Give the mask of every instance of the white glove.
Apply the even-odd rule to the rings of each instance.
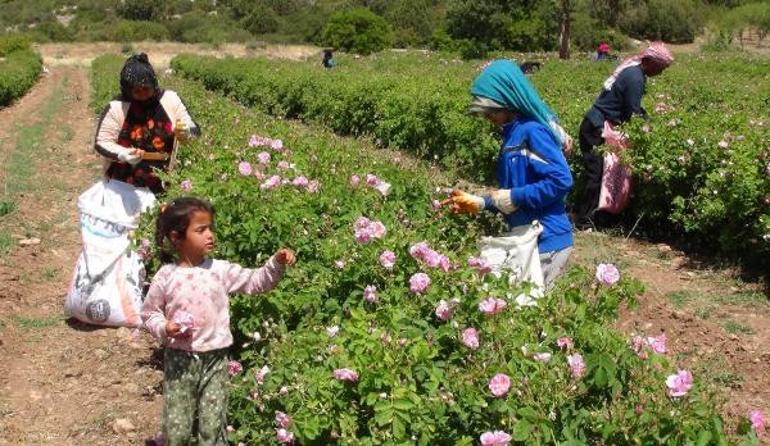
[[[511,189],[500,189],[492,192],[489,196],[493,204],[501,213],[506,214],[510,214],[516,211],[516,207],[512,200],[511,195]]]
[[[127,149],[118,153],[118,160],[129,163],[133,166],[135,166],[141,162],[142,158],[140,152],[135,149]]]

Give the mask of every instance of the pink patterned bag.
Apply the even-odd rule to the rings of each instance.
[[[599,202],[597,210],[607,212],[613,214],[620,214],[629,203],[631,195],[631,185],[632,173],[630,167],[623,165],[615,151],[611,151],[604,156],[603,165],[603,169]],[[611,146],[618,151],[628,148],[629,144],[626,135],[619,131],[615,130],[609,122],[605,121],[602,136],[605,140],[605,143]]]

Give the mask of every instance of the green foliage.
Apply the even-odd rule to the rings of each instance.
[[[447,18],[447,29],[452,38],[464,40],[477,44],[484,44],[492,50],[510,49],[522,51],[543,50],[552,50],[556,48],[556,40],[558,36],[558,21],[555,16],[555,11],[549,1],[527,0],[508,1],[504,0],[452,0],[448,3]]]
[[[4,57],[11,53],[16,51],[31,50],[31,46],[29,41],[25,37],[21,36],[11,35],[6,36],[0,36],[0,57]]]
[[[191,82],[170,78],[166,84],[180,94],[208,134],[181,150],[180,170],[166,177],[169,187],[166,200],[181,195],[180,180],[190,179],[193,194],[210,199],[217,208],[218,256],[247,265],[258,265],[285,243],[297,250],[299,262],[273,292],[257,297],[239,296],[232,299],[231,322],[236,339],[235,352],[247,371],[233,379],[228,418],[235,428],[228,440],[237,443],[276,445],[275,411],[286,412],[293,420],[289,428],[300,445],[311,444],[475,444],[480,434],[488,430],[506,430],[521,444],[708,444],[730,444],[704,379],[696,374],[694,387],[685,398],[673,399],[666,395],[665,376],[677,370],[674,361],[656,354],[642,360],[629,347],[629,342],[611,327],[619,309],[641,294],[641,284],[624,274],[621,282],[611,287],[597,285],[591,271],[576,267],[534,307],[514,309],[513,296],[529,290],[510,286],[505,278],[481,277],[464,265],[468,255],[474,253],[478,237],[497,227],[431,210],[430,201],[438,197],[430,170],[420,166],[402,169],[366,149],[363,144],[306,129],[250,111]],[[247,147],[251,132],[282,139],[291,152],[270,150],[272,159],[264,169],[265,175],[304,176],[321,181],[319,192],[312,193],[287,185],[271,190],[260,188],[257,178],[238,174],[237,164],[244,160],[256,165],[259,149]],[[424,239],[458,266],[445,272],[419,265],[409,254],[410,245]],[[385,237],[365,245],[354,243],[351,224],[363,214],[387,225]],[[351,187],[348,177],[372,172],[393,185],[387,198],[367,186]],[[477,304],[489,295],[508,299],[506,310],[493,318],[480,314]],[[487,384],[495,373],[507,373],[513,382],[510,392],[502,398],[492,397]],[[407,289],[410,275],[423,269],[433,280],[426,294],[416,296]],[[573,379],[566,364],[566,355],[580,351],[587,365],[586,376]],[[460,299],[451,321],[441,322],[433,313],[440,300]],[[467,326],[479,329],[481,346],[474,351],[461,344],[461,333]],[[334,380],[333,370],[343,367],[355,369],[361,378],[351,384]],[[116,67],[97,59],[93,77],[116,78]],[[396,252],[396,265],[390,272],[379,265],[377,258],[385,248]],[[363,287],[375,284],[380,298],[376,306],[363,303]],[[569,350],[558,349],[557,338],[571,335],[575,346]],[[152,234],[152,214],[144,219],[140,237]],[[257,384],[255,372],[267,364],[271,371]],[[295,164],[291,172],[275,169],[279,160]],[[535,361],[532,354],[551,352],[549,363]],[[336,324],[339,332],[331,337],[325,329]],[[335,267],[335,260],[347,261],[342,268]]]
[[[118,5],[117,10],[118,14],[124,19],[132,21],[150,21],[161,18],[162,9],[161,8],[162,3],[154,0],[121,0]]]
[[[273,33],[277,31],[279,25],[277,15],[270,7],[262,7],[260,8],[256,8],[250,12],[250,14],[244,18],[243,23],[244,28],[253,34],[256,35],[260,34]]]
[[[249,32],[241,28],[239,24],[232,19],[218,15],[214,16],[201,12],[196,11],[185,15],[178,19],[167,22],[167,26],[171,34],[171,40],[192,43],[203,43],[220,44],[228,42],[245,42],[253,38]]]
[[[628,37],[616,30],[603,26],[599,21],[584,13],[575,13],[572,20],[571,27],[571,43],[574,48],[584,51],[595,52],[600,42],[607,42],[611,47],[613,51],[617,51],[627,49],[628,45]]]
[[[6,59],[0,62],[0,106],[5,106],[9,104],[14,100],[24,95],[35,83],[42,69],[42,61],[39,55],[28,48],[24,50],[24,42],[18,39],[14,38],[7,40],[3,38],[0,41],[0,50],[3,51],[0,56]]]
[[[646,0],[628,8],[618,20],[619,28],[632,36],[677,43],[686,42],[692,42],[703,26],[704,20],[700,11],[700,2],[696,0],[671,1],[667,0]]]
[[[765,169],[770,162],[768,125],[761,118],[770,84],[765,73],[770,66],[766,60],[746,57],[700,56],[677,56],[676,63],[659,78],[650,78],[645,102],[652,115],[651,133],[641,131],[642,122],[630,125],[635,148],[629,152],[637,183],[632,207],[624,214],[632,225],[641,216],[639,228],[648,234],[686,241],[692,248],[705,247],[711,253],[742,261],[760,271],[770,251],[770,176]],[[400,148],[460,172],[477,181],[491,181],[498,144],[491,127],[483,121],[465,115],[471,83],[477,63],[449,63],[429,55],[378,55],[363,62],[339,56],[339,67],[328,74],[315,65],[295,62],[179,57],[171,63],[181,75],[200,80],[207,88],[219,91],[270,114],[314,121],[338,133],[371,136],[380,146]],[[531,78],[548,104],[557,112],[566,129],[574,134],[612,67],[600,62],[546,60],[541,70]],[[571,163],[578,180],[583,176],[577,156]],[[730,144],[726,151],[717,145],[723,139]],[[657,103],[666,104],[656,113]],[[738,76],[746,82],[732,82]],[[572,199],[580,196],[578,187]]]
[[[392,42],[391,31],[386,21],[369,10],[364,8],[359,8],[334,14],[322,29],[321,38],[322,44],[344,51],[367,55],[381,50],[389,46]]]

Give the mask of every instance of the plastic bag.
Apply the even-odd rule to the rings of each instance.
[[[66,299],[65,308],[68,315],[86,323],[110,326],[140,327],[141,323],[140,314],[145,273],[144,264],[138,254],[131,250],[129,232],[137,228],[140,213],[155,204],[155,196],[147,188],[137,188],[129,184],[113,180],[102,180],[79,196],[78,205],[83,246],[74,270],[71,284]]]
[[[540,260],[538,245],[538,238],[544,229],[536,219],[531,224],[514,227],[511,231],[498,237],[483,237],[480,242],[481,257],[492,269],[492,273],[499,277],[504,272],[510,273],[512,282],[529,282],[539,287],[543,287],[544,281]]]

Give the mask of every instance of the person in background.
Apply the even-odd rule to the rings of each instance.
[[[670,66],[673,61],[672,55],[662,42],[654,42],[638,55],[624,60],[604,83],[602,90],[592,106],[587,112],[579,128],[579,141],[585,173],[585,188],[581,199],[576,208],[575,219],[577,227],[603,226],[611,222],[612,216],[597,211],[603,171],[603,156],[594,149],[605,143],[602,136],[605,120],[614,126],[628,122],[634,116],[647,117],[647,113],[641,103],[645,91],[647,77],[657,76]]]
[[[471,90],[473,97],[469,112],[483,117],[501,128],[502,144],[497,166],[498,189],[485,196],[478,196],[455,189],[451,197],[442,203],[456,213],[477,213],[484,209],[503,214],[510,227],[530,225],[537,219],[544,228],[537,241],[545,286],[549,286],[565,270],[573,245],[572,225],[566,213],[564,199],[573,186],[573,180],[562,149],[563,136],[555,115],[541,99],[518,65],[508,60],[498,60],[487,65],[474,81]]]
[[[333,58],[332,50],[327,49],[323,51],[323,58],[322,63],[324,67],[328,69],[333,68],[336,64],[336,63]]]
[[[605,42],[601,42],[598,47],[596,52],[595,59],[596,61],[607,60],[611,58],[610,53],[611,50],[609,45]]]
[[[98,121],[95,140],[95,150],[103,157],[105,175],[110,179],[132,184],[136,187],[146,187],[156,194],[163,192],[163,186],[153,170],[167,170],[178,140],[183,142],[200,134],[198,125],[194,122],[181,99],[174,91],[161,89],[154,70],[145,53],[128,57],[121,71],[120,78],[120,94],[106,106]]]

